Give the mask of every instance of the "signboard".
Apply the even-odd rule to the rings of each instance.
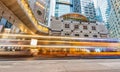
[[[36,46],[37,44],[37,39],[31,39],[31,41],[30,45]]]

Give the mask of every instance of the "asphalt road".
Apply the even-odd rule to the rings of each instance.
[[[120,72],[120,59],[64,59],[66,60],[62,59],[60,60],[58,59],[47,59],[42,60],[38,58],[39,59],[35,58],[0,58],[0,72]]]

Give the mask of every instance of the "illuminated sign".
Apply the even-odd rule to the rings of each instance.
[[[30,45],[36,46],[37,44],[37,39],[31,39],[31,41]]]

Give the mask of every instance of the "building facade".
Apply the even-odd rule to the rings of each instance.
[[[13,13],[11,12],[13,11],[9,10],[0,0],[0,33],[19,33],[22,31],[18,28],[19,24],[23,23],[19,20],[19,18],[17,18],[17,16]]]
[[[47,26],[46,19],[47,15],[45,14],[47,14],[46,7],[46,0],[28,0],[28,2],[33,13],[35,17],[39,22],[39,24]]]
[[[89,22],[87,18],[85,16],[75,13],[69,13],[71,14],[66,14],[56,19],[57,18],[52,18],[51,21],[50,31],[50,35],[61,36],[68,36],[73,37],[88,38],[108,38],[108,32],[106,28],[102,23],[94,22]]]
[[[120,38],[120,28],[119,30],[120,26],[120,1],[118,0],[110,0],[111,4],[111,8],[110,15],[108,20],[109,26],[108,31],[109,29],[110,37],[113,38]]]

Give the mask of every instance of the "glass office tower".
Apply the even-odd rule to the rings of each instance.
[[[80,4],[81,0],[73,0],[73,12],[81,13],[81,2]]]
[[[49,10],[53,10],[52,11],[51,17],[52,16],[58,17],[65,14],[74,12],[79,13],[81,13],[89,18],[89,20],[92,20],[90,21],[95,20],[96,20],[95,17],[96,19],[96,14],[94,4],[95,3],[91,0],[50,0],[51,2],[51,9]]]
[[[51,4],[50,2],[51,6],[51,9],[49,9],[53,12],[51,12],[51,16],[60,17],[62,15],[73,12],[81,13],[81,5],[80,0],[50,0]]]
[[[66,14],[72,12],[72,0],[56,0],[55,11],[55,17],[58,17],[64,14]]]
[[[97,0],[97,5],[98,3],[102,16],[102,20],[103,18],[104,24],[105,24],[108,29],[109,27],[108,20],[110,13],[110,8],[111,10],[110,5],[110,0]],[[101,6],[101,4],[102,4],[102,5]]]

